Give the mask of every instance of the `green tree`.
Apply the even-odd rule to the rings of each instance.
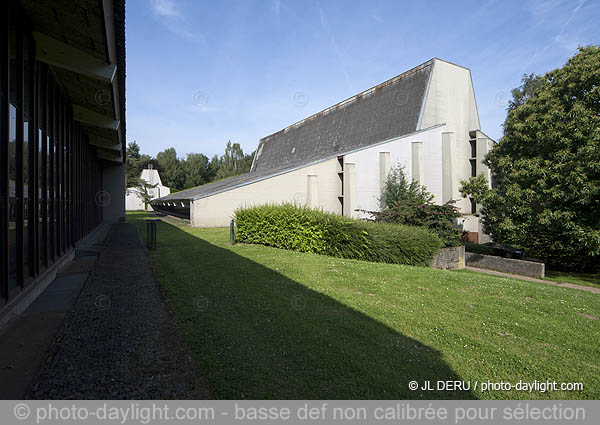
[[[141,173],[142,170],[148,168],[148,165],[151,164],[153,169],[157,169],[160,173],[160,168],[156,159],[151,157],[150,155],[145,154],[141,154],[139,160],[138,159],[139,172]]]
[[[518,96],[513,100],[514,108],[509,108],[504,127],[504,135],[495,148],[487,155],[485,162],[500,183],[489,189],[482,176],[463,183],[462,196],[474,196],[482,205],[481,211],[485,228],[496,241],[521,245],[532,255],[540,257],[553,267],[568,269],[600,269],[600,46],[582,47],[562,68],[551,71],[536,79],[534,92],[523,85],[516,93],[530,92],[528,96]]]
[[[213,155],[213,156],[207,166],[207,171],[206,178],[207,182],[211,182],[215,180],[221,164],[221,161],[218,155]]]
[[[126,150],[126,181],[127,187],[131,187],[135,184],[135,180],[139,177],[139,173],[138,169],[140,156],[140,148],[136,141],[128,143]]]
[[[206,183],[210,181],[208,170],[209,160],[206,155],[197,153],[189,153],[183,164],[185,179],[185,188],[195,187]]]
[[[139,145],[135,140],[127,145],[126,154],[127,161],[126,162],[126,181],[127,187],[135,187],[143,169],[146,168],[149,163],[153,163],[153,165],[157,165],[155,160],[146,154],[141,154]]]
[[[511,111],[522,105],[530,98],[534,96],[538,88],[543,84],[544,78],[541,76],[532,73],[528,75],[523,75],[522,80],[522,84],[518,87],[511,90],[512,98],[509,102],[508,106],[508,110]]]
[[[251,168],[255,154],[256,151],[253,151],[253,152],[244,156],[244,166],[243,164],[244,173],[249,172]]]
[[[383,210],[394,207],[397,203],[406,201],[415,204],[422,204],[431,202],[434,196],[428,192],[425,187],[413,180],[409,180],[406,176],[404,167],[400,165],[396,165],[390,170],[380,198],[380,208]]]
[[[179,190],[183,189],[185,185],[185,175],[182,163],[177,157],[176,149],[172,147],[158,153],[156,157],[159,167],[162,181],[165,186]]]
[[[245,159],[243,151],[239,143],[233,143],[228,140],[224,154],[220,159],[220,166],[216,176],[217,179],[221,179],[232,176],[244,173],[245,167]]]

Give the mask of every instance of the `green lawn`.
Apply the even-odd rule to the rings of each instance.
[[[297,399],[527,398],[579,398],[596,399],[600,397],[600,319],[600,296],[592,293],[465,271],[445,271],[415,267],[373,263],[286,251],[257,245],[229,245],[229,230],[189,228],[182,222],[171,220],[158,224],[158,250],[148,253],[156,274],[179,323],[216,398]],[[526,382],[549,380],[561,382],[583,382],[584,392],[482,392],[478,390],[447,392],[409,391],[409,381],[445,380]],[[145,232],[142,213],[131,213],[127,218]]]
[[[565,272],[558,271],[548,270],[545,275],[546,280],[554,281],[560,283],[569,283],[586,286],[600,288],[600,273],[587,273]]]

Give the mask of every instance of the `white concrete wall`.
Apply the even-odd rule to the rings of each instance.
[[[325,161],[263,180],[193,201],[190,212],[192,227],[219,227],[228,226],[236,209],[241,206],[259,205],[269,203],[291,202],[301,205],[305,205],[314,198],[314,193],[309,197],[308,190],[317,190],[319,205],[326,211],[337,213],[341,213],[341,204],[338,198],[339,178],[337,173],[338,169],[338,162],[336,157]]]
[[[460,181],[470,178],[470,155],[469,132],[480,128],[480,124],[470,71],[466,68],[436,59],[433,67],[431,79],[421,121],[420,129],[426,128],[445,122],[447,132],[453,132],[452,176],[453,180],[452,184],[453,198],[459,201],[457,205],[463,213],[470,213],[470,202],[462,198],[458,191]]]
[[[477,160],[476,169],[477,175],[483,174],[489,183],[491,183],[491,172],[489,168],[483,162],[484,159],[488,152],[493,148],[494,144],[493,140],[486,135],[482,132],[478,130],[476,133],[476,156]]]
[[[478,129],[475,136],[476,146],[476,175],[483,174],[487,180],[490,187],[491,187],[491,171],[483,162],[485,155],[494,147],[494,141]],[[471,213],[464,214],[461,221],[463,230],[470,232],[478,232],[479,244],[488,242],[491,240],[490,236],[484,233],[480,214],[482,206],[479,203],[476,208],[476,214],[469,214]]]
[[[153,199],[169,195],[170,193],[170,188],[163,186],[158,170],[152,169],[143,169],[140,178],[148,183],[152,185],[158,185],[154,188],[149,189],[149,193]]]
[[[125,217],[125,164],[117,164],[108,166],[103,169],[103,188],[104,194],[96,194],[96,202],[99,202],[103,208],[103,218],[105,222],[115,222]]]
[[[163,186],[158,171],[154,169],[143,169],[139,179],[143,180],[152,185],[156,184],[156,187],[148,189],[149,194],[153,200],[154,199],[165,196],[170,195],[170,188]],[[134,188],[128,188],[126,191],[126,195],[125,206],[126,210],[144,210],[144,203],[138,191]],[[152,207],[148,204],[148,210],[152,211]]]
[[[408,177],[412,179],[418,178],[418,176],[412,176],[412,142],[422,142],[423,168],[423,183],[434,196],[436,202],[441,203],[442,197],[442,134],[445,130],[445,126],[439,126],[432,129],[406,136],[387,143],[376,145],[344,156],[344,162],[355,164],[356,182],[356,189],[354,207],[359,210],[373,211],[379,209],[379,200],[381,196],[380,183],[380,152],[389,152],[392,167],[399,164],[404,166],[404,170]],[[352,217],[367,218],[368,214],[354,211]]]
[[[126,211],[133,211],[144,210],[144,205],[142,199],[138,194],[138,190],[135,188],[127,188],[126,193]]]

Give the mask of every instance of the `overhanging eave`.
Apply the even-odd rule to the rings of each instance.
[[[74,119],[88,125],[111,130],[118,131],[120,124],[120,120],[114,118],[106,115],[101,114],[97,112],[84,107],[80,105],[73,105],[73,109]]]
[[[33,32],[36,43],[36,57],[39,61],[47,63],[53,66],[62,68],[84,75],[98,79],[112,84],[116,74],[117,68],[116,64],[109,64],[76,48],[39,32]]]

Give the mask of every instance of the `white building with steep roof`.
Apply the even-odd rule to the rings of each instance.
[[[149,185],[155,187],[150,187],[147,189],[151,199],[155,199],[170,195],[170,188],[163,186],[158,170],[153,169],[151,164],[149,164],[149,168],[143,170],[139,178],[144,181]],[[126,210],[146,210],[140,188],[132,187],[127,188],[126,197]],[[148,210],[153,211],[152,207],[148,204]]]
[[[154,208],[189,218],[192,226],[227,226],[238,206],[279,202],[294,202],[355,218],[365,217],[361,210],[378,210],[382,187],[392,166],[396,164],[402,165],[410,178],[426,186],[440,204],[455,199],[463,217],[459,223],[472,240],[482,242],[485,238],[477,214],[478,206],[471,200],[462,198],[459,192],[460,181],[482,173],[490,180],[490,171],[482,161],[494,142],[481,131],[471,73],[468,68],[435,58],[260,140],[250,172],[245,174],[159,198],[152,203]]]

